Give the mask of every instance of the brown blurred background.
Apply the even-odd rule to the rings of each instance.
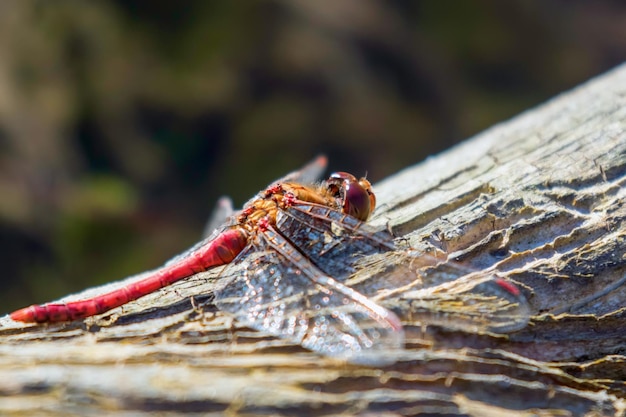
[[[323,152],[329,156],[332,168],[363,174],[376,181],[533,106],[621,63],[626,55],[626,3],[621,1],[523,0],[437,1],[307,0],[223,1],[141,1],[3,0],[0,7],[0,312],[43,301],[157,266],[196,241],[218,195],[230,194],[238,206],[269,182]]]

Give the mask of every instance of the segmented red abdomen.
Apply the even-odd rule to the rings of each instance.
[[[240,228],[233,228],[225,231],[204,246],[199,248],[188,257],[154,272],[153,274],[139,281],[125,286],[119,289],[85,300],[63,303],[53,303],[41,305],[34,305],[15,311],[9,315],[14,320],[24,322],[56,322],[76,320],[103,313],[146,295],[196,273],[208,270],[213,267],[230,263],[243,249],[247,244],[248,239],[245,231]]]

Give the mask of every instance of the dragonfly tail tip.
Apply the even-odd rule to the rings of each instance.
[[[10,313],[10,318],[15,321],[29,323],[35,322],[35,317],[33,313],[33,310],[32,306],[30,307],[23,308],[21,309]]]

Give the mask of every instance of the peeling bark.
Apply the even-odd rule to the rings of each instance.
[[[404,415],[427,414],[472,415],[624,415],[626,391],[626,220],[626,65],[611,72],[514,119],[494,127],[456,147],[375,185],[380,208],[371,223],[387,228],[419,250],[442,259],[455,260],[480,271],[493,271],[518,283],[530,305],[532,317],[528,326],[507,335],[438,326],[425,327],[405,309],[402,294],[383,301],[387,307],[406,312],[401,316],[407,332],[406,350],[397,356],[395,364],[378,368],[352,365],[319,356],[291,344],[243,327],[212,307],[210,294],[219,270],[200,274],[157,293],[97,317],[68,324],[22,326],[5,317],[0,319],[0,412],[4,415],[30,414],[135,415],[156,411],[169,414],[294,415]],[[74,295],[79,299],[121,285],[115,283]]]

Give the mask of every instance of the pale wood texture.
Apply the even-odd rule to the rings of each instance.
[[[492,269],[520,284],[534,316],[526,327],[506,336],[440,326],[422,327],[409,313],[402,317],[407,330],[406,351],[398,355],[396,364],[378,368],[350,365],[314,354],[296,346],[242,327],[212,307],[209,294],[218,270],[188,279],[167,290],[84,322],[43,326],[22,326],[5,317],[0,320],[0,415],[142,415],[157,411],[164,415],[406,415],[428,414],[485,416],[512,415],[624,415],[626,390],[626,223],[625,191],[626,169],[626,66],[621,67],[510,121],[497,126],[440,155],[405,170],[375,186],[380,206],[372,223],[405,237],[413,247],[441,258],[456,259],[475,269]],[[384,302],[391,308],[401,297]],[[104,291],[100,287],[75,296]]]

